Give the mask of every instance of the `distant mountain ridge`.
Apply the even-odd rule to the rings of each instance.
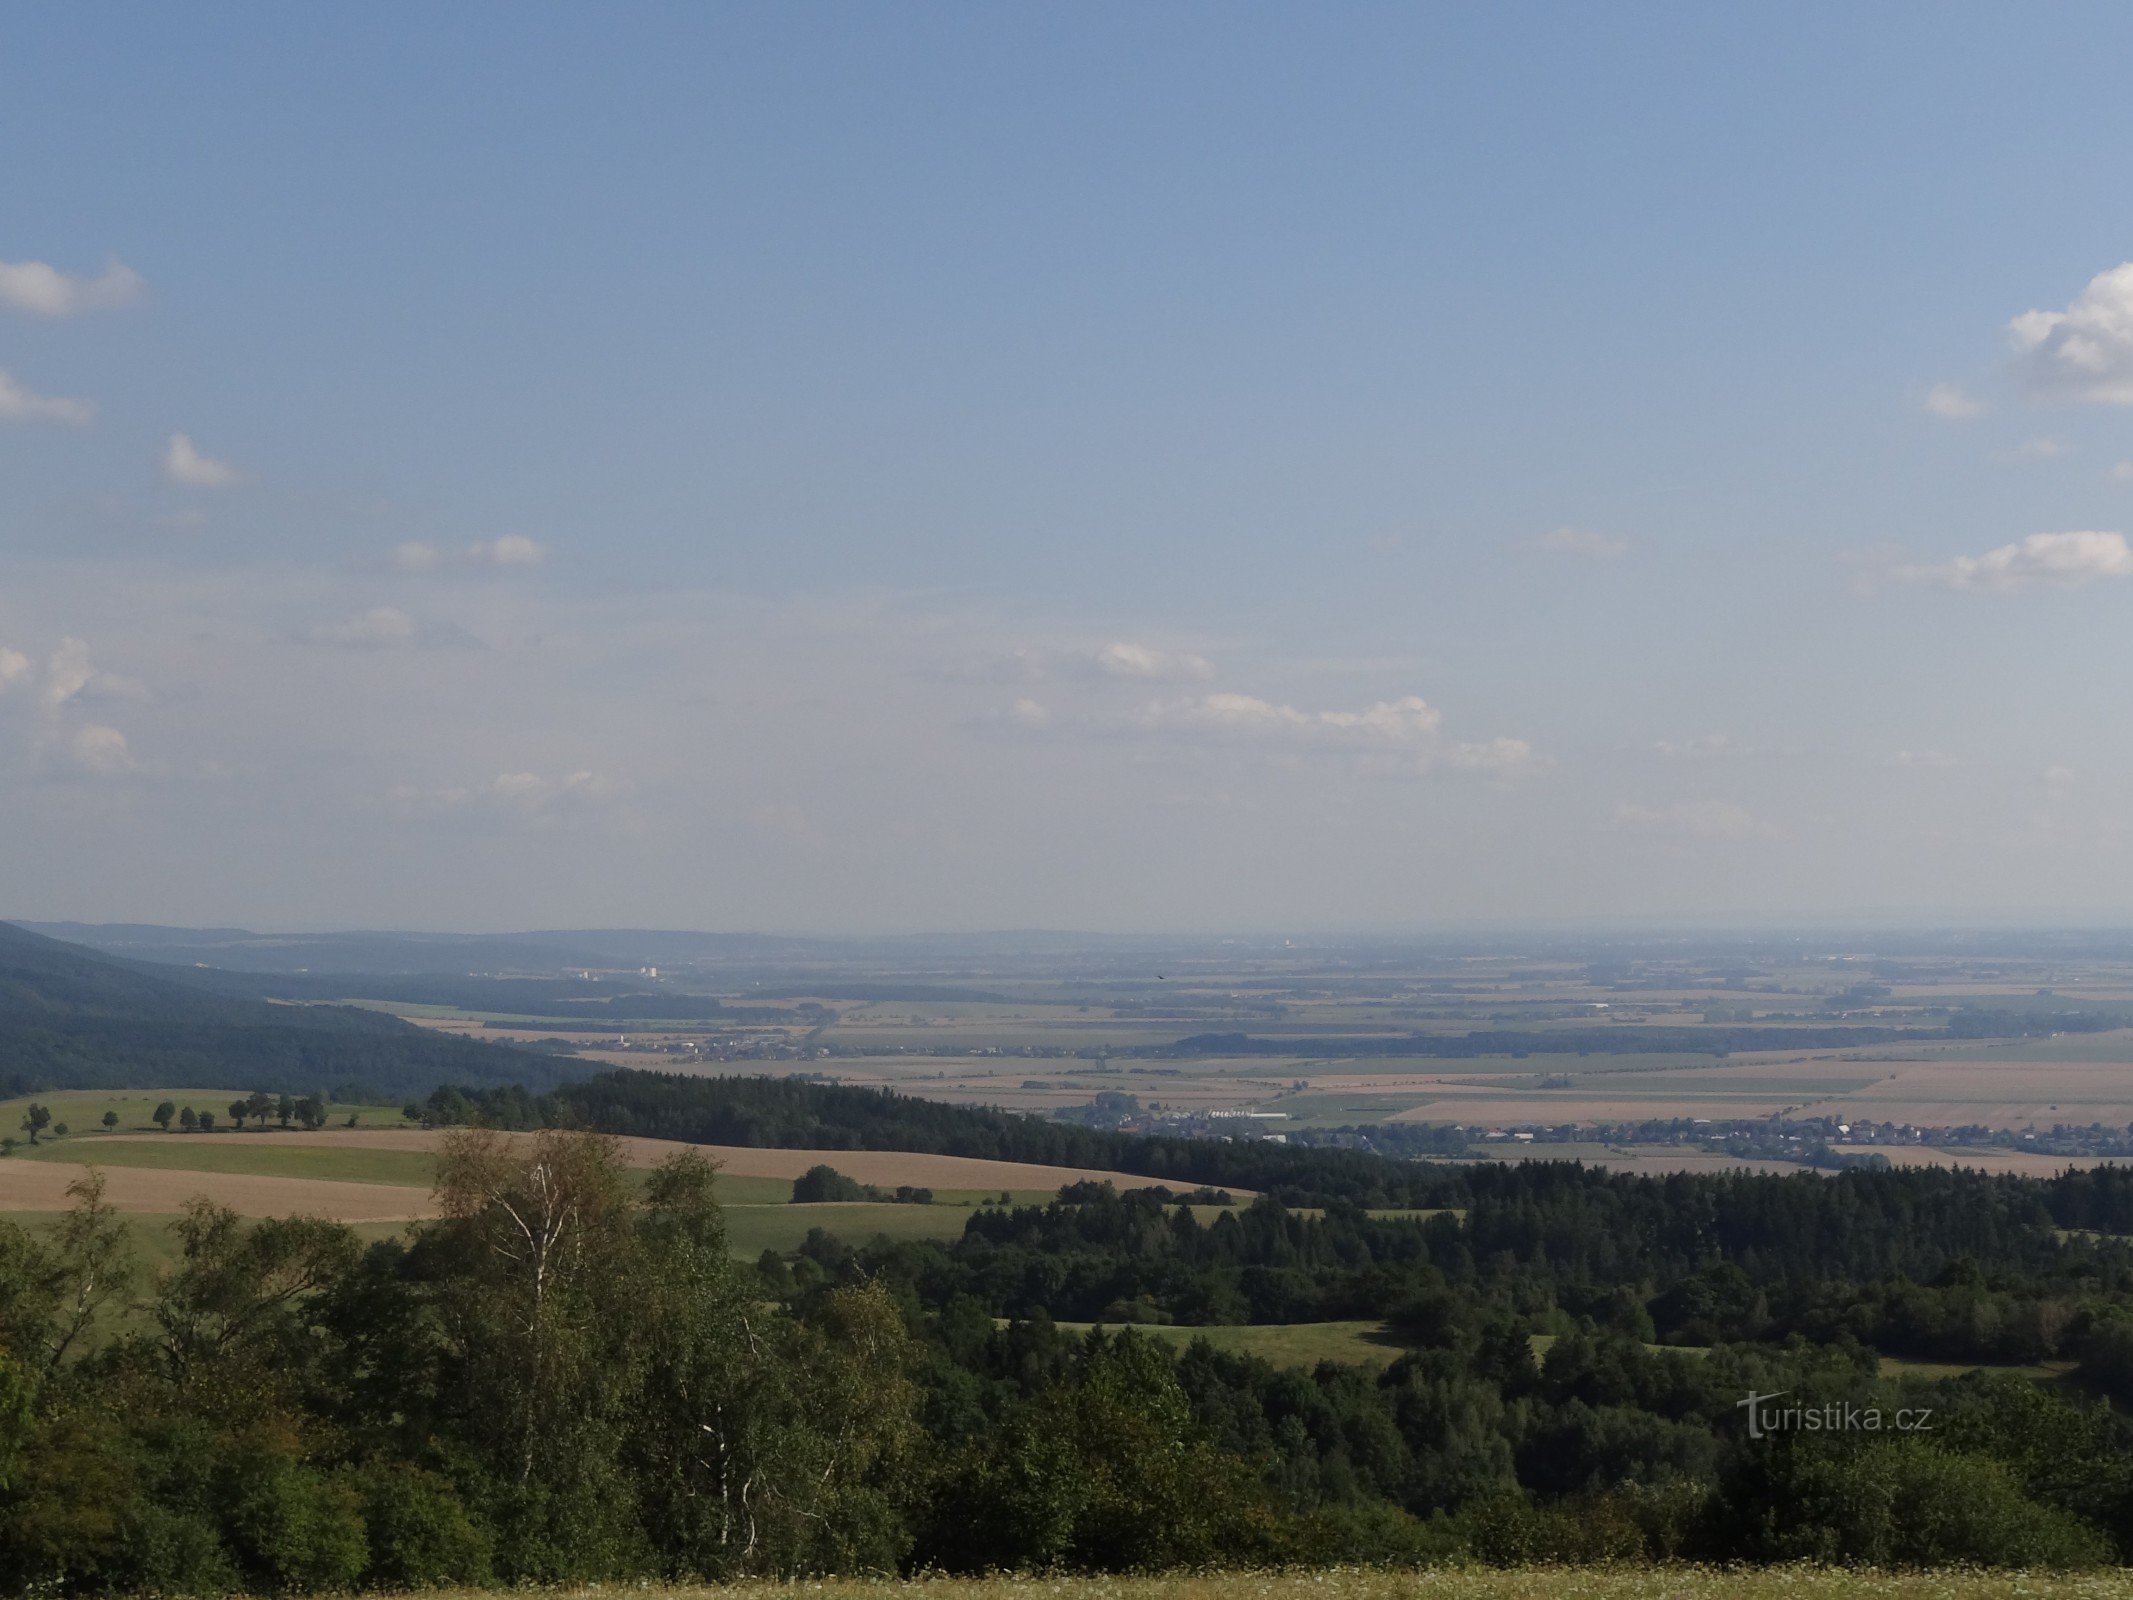
[[[562,1076],[552,1058],[421,1029],[385,1014],[344,1006],[279,1004],[220,992],[108,955],[0,922],[0,1099],[64,1088],[239,1087],[303,1093],[358,1085],[390,1097],[419,1096],[442,1083],[473,1079],[485,1085],[556,1083]]]

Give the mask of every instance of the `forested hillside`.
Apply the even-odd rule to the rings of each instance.
[[[541,1056],[428,1032],[378,1012],[339,1006],[281,1005],[213,992],[0,923],[0,1098],[71,1088],[228,1087],[304,1093],[358,1086],[386,1096],[421,1095],[441,1081],[547,1084],[559,1076],[554,1062]]]
[[[152,1283],[128,1260],[128,1232],[85,1182],[78,1210],[41,1238],[0,1222],[0,1592],[35,1595],[270,1592],[908,1571],[1150,1570],[1203,1565],[1680,1560],[2093,1568],[2133,1556],[2133,1438],[2103,1396],[2133,1399],[2133,1256],[2120,1239],[2065,1236],[2044,1185],[1934,1172],[1651,1181],[1541,1164],[1469,1175],[1466,1216],[1378,1217],[1347,1203],[1302,1215],[1267,1199],[1209,1220],[1164,1194],[1077,1183],[1048,1206],[978,1209],[958,1242],[872,1245],[818,1229],[797,1252],[734,1259],[708,1164],[684,1152],[638,1187],[602,1136],[548,1131],[521,1145],[476,1129],[448,1135],[439,1172],[445,1219],[367,1248],[346,1227],[294,1219],[248,1224],[202,1203],[181,1223],[176,1264]],[[1384,1316],[1385,1364],[1279,1369],[1254,1357],[1054,1324],[1065,1311],[1118,1324],[1180,1318]],[[1962,1378],[1889,1363],[1891,1352],[2003,1365]]]

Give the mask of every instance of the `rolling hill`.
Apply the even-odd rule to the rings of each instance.
[[[279,1004],[212,992],[89,950],[0,923],[0,1098],[65,1088],[208,1087],[232,1085],[301,1093],[360,1086],[371,1096],[418,1097],[441,1083],[554,1084],[562,1075],[552,1058],[425,1031],[392,1017],[351,1007]],[[366,1098],[337,1092],[335,1099]]]

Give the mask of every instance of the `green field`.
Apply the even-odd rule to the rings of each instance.
[[[965,1206],[860,1202],[795,1205],[787,1204],[728,1204],[725,1215],[730,1247],[735,1254],[753,1258],[767,1248],[787,1253],[797,1248],[813,1228],[821,1227],[848,1245],[859,1246],[880,1235],[895,1240],[953,1239],[961,1236],[972,1209]]]
[[[109,1166],[377,1183],[429,1190],[435,1178],[436,1157],[424,1152],[281,1142],[269,1132],[239,1143],[212,1142],[173,1135],[151,1141],[110,1139],[80,1135],[17,1149],[15,1158]]]
[[[106,1111],[117,1111],[120,1119],[117,1132],[159,1132],[150,1115],[162,1101],[214,1112],[219,1128],[231,1128],[227,1108],[233,1101],[245,1098],[250,1091],[231,1089],[144,1090],[60,1091],[0,1101],[0,1134],[17,1135],[21,1119],[32,1102],[48,1107],[55,1123],[66,1123],[76,1136],[102,1130],[102,1118]],[[400,1106],[332,1106],[330,1126],[341,1127],[352,1113],[361,1127],[408,1127]]]
[[[2072,1371],[2072,1363],[2057,1363],[2049,1365],[2015,1365],[1937,1362],[1882,1355],[1879,1359],[1879,1374],[1885,1378],[1909,1378],[1937,1381],[1964,1376],[1972,1372],[2005,1373],[2042,1382],[2062,1380]]]
[[[1382,1323],[1372,1320],[1293,1324],[1188,1326],[1169,1324],[1131,1324],[1133,1332],[1153,1336],[1182,1349],[1200,1338],[1226,1353],[1250,1355],[1282,1367],[1312,1367],[1323,1361],[1349,1365],[1387,1366],[1403,1353],[1403,1347],[1386,1333]],[[1063,1322],[1056,1325],[1064,1331],[1085,1332],[1096,1324]]]

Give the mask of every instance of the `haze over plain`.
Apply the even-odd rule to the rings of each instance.
[[[393,13],[23,13],[0,52],[0,124],[12,149],[0,276],[0,873],[10,916],[279,926],[1268,929],[1629,916],[2103,919],[2133,908],[2124,817],[2133,770],[2109,707],[2129,665],[2133,244],[2122,222],[2125,14],[1901,7],[1531,14],[748,10],[567,18],[471,7],[426,18],[419,53]]]

